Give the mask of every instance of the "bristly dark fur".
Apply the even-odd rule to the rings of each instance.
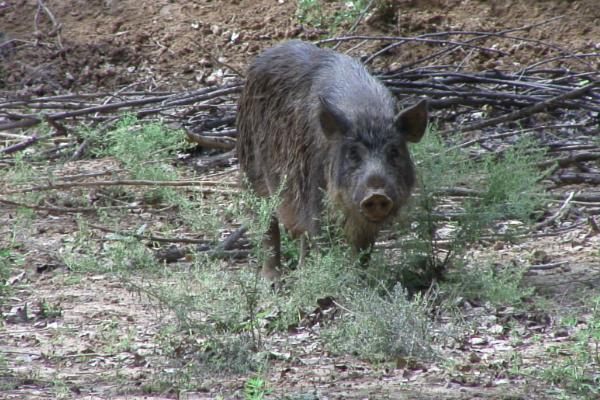
[[[345,214],[345,229],[349,240],[359,251],[372,245],[381,226],[381,222],[372,222],[365,218],[357,206],[366,187],[373,184],[373,174],[379,179],[375,184],[386,188],[394,201],[393,217],[409,195],[414,182],[414,170],[405,140],[395,125],[396,103],[390,92],[357,61],[350,57],[300,41],[291,41],[268,50],[259,56],[248,70],[246,85],[239,101],[237,122],[238,136],[237,148],[241,171],[245,174],[253,190],[262,197],[276,193],[285,177],[285,184],[278,216],[285,227],[296,237],[307,231],[311,235],[319,234],[324,195]],[[335,105],[351,128],[335,137],[325,135],[319,118],[324,102]]]

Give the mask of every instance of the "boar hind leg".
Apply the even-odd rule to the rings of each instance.
[[[263,249],[267,252],[261,273],[264,277],[270,280],[277,280],[281,275],[281,245],[279,223],[278,219],[276,217],[272,217],[269,227],[263,240]]]
[[[300,253],[299,257],[298,268],[303,268],[306,263],[310,250],[312,244],[310,239],[306,233],[304,233],[300,238]]]

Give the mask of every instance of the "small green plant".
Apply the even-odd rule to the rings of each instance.
[[[434,340],[432,333],[433,322],[429,318],[429,305],[419,296],[409,301],[406,291],[399,285],[397,285],[383,296],[372,289],[365,288],[354,291],[348,296],[344,306],[348,311],[344,316],[341,323],[326,330],[325,335],[328,339],[328,345],[333,351],[345,353],[353,353],[364,359],[375,361],[385,361],[409,357],[428,359],[434,355],[432,344]]]
[[[501,305],[506,306],[519,304],[522,300],[531,296],[534,292],[534,288],[522,287],[523,275],[527,269],[513,266],[505,266],[497,265],[491,261],[481,264],[472,266],[456,265],[454,270],[449,273],[447,277],[447,282],[442,286],[456,295],[473,301],[482,302],[489,302],[494,305]]]
[[[297,12],[297,17],[300,22],[307,24],[316,28],[336,30],[339,26],[353,21],[362,13],[369,4],[369,0],[353,0],[344,2],[338,7],[331,11],[325,9],[331,7],[324,7],[323,0],[299,0]],[[385,5],[381,2],[381,8]]]
[[[262,400],[266,398],[273,390],[267,388],[266,382],[260,377],[254,377],[247,380],[244,386],[244,394],[245,400]]]
[[[57,399],[68,399],[71,395],[71,391],[67,383],[62,379],[57,376],[51,381],[52,387],[53,397]]]
[[[42,299],[38,304],[39,310],[37,317],[45,319],[54,319],[58,318],[62,316],[62,309],[59,304],[50,303]]]
[[[567,392],[592,399],[600,397],[600,297],[595,297],[591,303],[591,313],[584,328],[576,332],[574,336],[575,343],[563,344],[549,348],[548,352],[554,361],[548,366],[542,369],[540,376],[549,383],[564,388]]]
[[[117,125],[115,129],[106,135],[106,147],[95,150],[98,156],[113,156],[120,161],[133,179],[158,181],[173,180],[177,178],[177,173],[165,160],[172,156],[178,150],[186,146],[184,133],[180,131],[171,131],[159,123],[140,124],[135,117],[130,115],[123,118]],[[175,197],[178,197],[172,189],[164,187],[157,187],[145,193],[147,202],[159,202],[163,200],[169,201]]]

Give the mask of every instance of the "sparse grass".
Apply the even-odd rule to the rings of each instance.
[[[500,306],[513,306],[517,305],[525,298],[530,297],[533,293],[534,289],[530,287],[524,287],[522,282],[524,273],[527,269],[514,266],[498,265],[490,261],[478,265],[462,266],[449,273],[447,283],[442,286],[457,297],[461,297],[480,303],[489,302],[493,305]]]
[[[448,150],[434,132],[430,132],[419,145],[414,147],[414,157],[418,164],[419,189],[410,208],[406,212],[406,221],[399,225],[398,232],[403,240],[399,251],[400,263],[406,270],[401,274],[406,276],[408,267],[409,276],[437,278],[441,271],[453,267],[459,276],[468,276],[464,283],[468,285],[473,284],[473,275],[483,274],[474,281],[490,289],[490,284],[512,285],[512,273],[518,279],[520,272],[500,269],[492,273],[487,265],[481,270],[464,262],[465,251],[477,243],[483,235],[494,236],[499,240],[509,241],[516,233],[524,233],[535,212],[542,205],[541,186],[536,183],[539,173],[534,164],[541,158],[540,152],[531,151],[535,146],[529,141],[520,142],[503,153],[501,157],[488,157],[480,161],[473,160],[458,149]],[[448,201],[443,189],[462,187],[476,190],[480,195],[476,197],[461,198]],[[496,296],[517,290],[515,286],[490,291]]]
[[[586,399],[597,399],[600,395],[600,296],[591,300],[591,313],[586,319],[585,325],[581,329],[577,329],[571,341],[559,344],[548,348],[547,354],[553,360],[540,371],[535,371],[543,380],[564,390],[568,394],[580,396]]]
[[[56,319],[62,317],[62,309],[59,303],[52,303],[42,300],[38,303],[39,311],[37,316],[40,318],[49,319]]]
[[[299,0],[296,16],[300,22],[321,29],[330,29],[334,31],[344,24],[353,22],[365,9],[369,4],[369,0],[353,0],[344,2],[333,11],[329,11],[330,7],[325,7],[322,0]],[[386,6],[387,1],[376,1],[376,7],[382,7],[382,11]]]

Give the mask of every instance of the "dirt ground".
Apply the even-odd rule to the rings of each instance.
[[[50,95],[68,92],[112,91],[123,88],[148,91],[189,89],[218,84],[227,76],[242,75],[248,62],[262,50],[285,39],[317,40],[325,36],[342,35],[351,28],[352,21],[343,22],[334,30],[300,23],[297,0],[223,0],[172,1],[124,0],[60,1],[0,0],[0,92],[4,98]],[[189,399],[242,398],[243,383],[238,376],[207,379],[202,389],[185,393],[145,393],[142,388],[155,374],[153,341],[162,318],[146,300],[132,294],[114,277],[90,274],[75,278],[54,257],[78,228],[74,216],[40,213],[33,224],[14,234],[14,208],[0,207],[0,245],[13,241],[21,242],[22,271],[10,279],[17,289],[5,305],[5,317],[0,328],[0,398],[17,399],[76,398],[88,399],[183,398]],[[541,315],[474,304],[466,313],[474,326],[467,341],[447,351],[457,362],[453,372],[437,363],[390,370],[349,358],[333,358],[314,345],[314,334],[309,331],[273,338],[270,350],[275,354],[294,354],[274,361],[266,376],[274,398],[339,399],[521,399],[564,398],[548,384],[532,376],[506,374],[505,370],[535,368],[546,349],[569,340],[573,332],[554,326],[558,314],[581,307],[581,297],[597,296],[600,282],[600,236],[578,216],[560,225],[545,229],[515,245],[474,249],[473,258],[494,254],[497,259],[521,265],[542,254],[541,264],[562,263],[560,268],[530,271],[527,281],[550,299],[547,312]],[[373,15],[355,29],[354,34],[406,36],[441,31],[498,31],[537,23],[541,25],[517,35],[555,44],[558,53],[586,54],[600,52],[600,8],[597,0],[478,1],[474,0],[398,0],[391,21]],[[499,49],[510,53],[511,57],[461,54],[466,68],[515,70],[545,56],[522,44]],[[425,55],[432,49],[422,45],[377,57],[372,67],[383,71]],[[346,42],[340,48],[360,57],[382,47],[380,42],[370,41],[357,48]],[[61,317],[24,320],[22,315],[42,315],[42,304],[60,304]],[[127,337],[135,351],[104,348],[107,336]],[[511,318],[518,321],[523,340],[515,341],[499,325]],[[600,57],[572,61],[600,70]],[[327,12],[345,7],[343,2],[326,1],[322,5]],[[234,167],[226,171],[222,178],[234,180],[237,173]],[[99,167],[82,162],[80,171]],[[583,326],[586,315],[572,329]],[[492,37],[486,45],[494,46]]]
[[[301,24],[296,16],[299,2],[290,0],[160,1],[45,1],[54,21],[44,11],[39,11],[36,0],[0,2],[0,56],[3,60],[0,89],[43,95],[54,91],[122,88],[126,85],[139,88],[190,88],[218,82],[220,69],[227,73],[243,72],[248,62],[263,49],[286,39],[315,40],[325,35],[341,34],[350,28],[351,21],[343,22],[335,31]],[[430,32],[453,31],[497,31],[538,23],[559,17],[558,21],[537,27],[528,38],[551,42],[571,53],[591,53],[600,49],[600,11],[595,0],[573,1],[545,1],[407,0],[398,2],[392,22],[387,24],[374,16],[357,27],[355,34],[408,36]],[[544,55],[527,51],[529,46],[522,45],[509,49],[511,58],[496,59],[481,55],[465,60],[472,69],[496,68],[509,70],[528,63]],[[376,59],[374,66],[379,69],[413,59],[431,50],[424,45]],[[380,45],[374,41],[351,51],[356,56],[370,53]],[[344,8],[343,2],[322,2],[327,10]]]

